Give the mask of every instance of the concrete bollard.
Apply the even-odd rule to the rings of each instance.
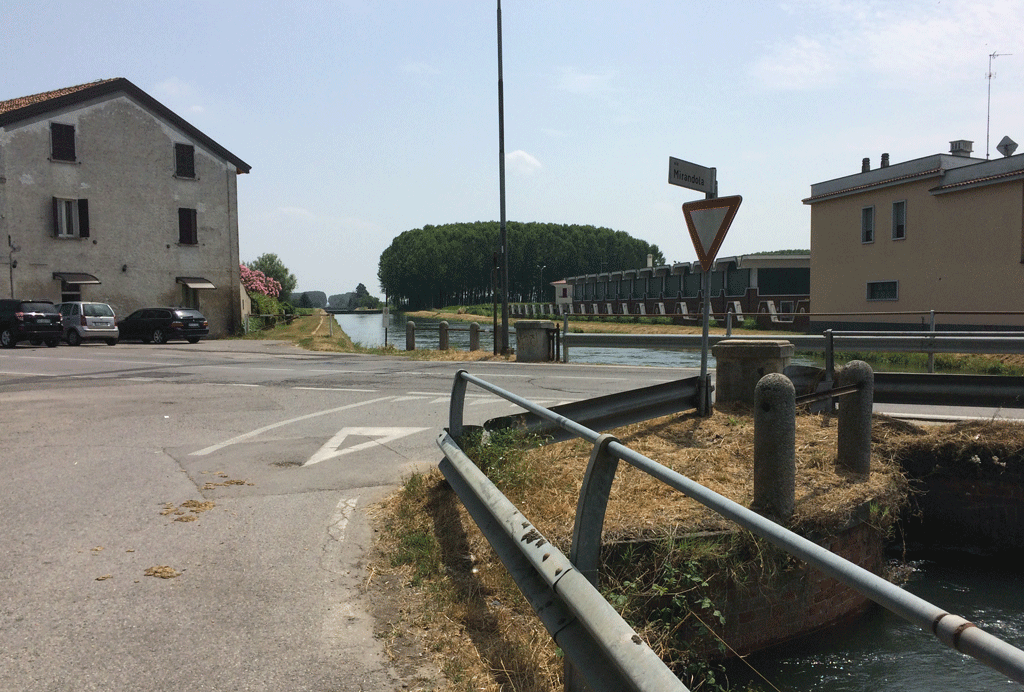
[[[470,334],[469,351],[476,351],[480,350],[480,327],[479,323],[473,322],[470,326]]]
[[[555,323],[550,321],[524,320],[519,320],[515,324],[517,346],[516,351],[516,362],[541,362],[555,360],[551,351],[551,333],[557,329]]]
[[[449,325],[447,321],[441,321],[439,324],[439,350],[444,351],[449,349]]]
[[[717,403],[740,402],[750,405],[754,404],[754,390],[761,378],[770,373],[782,373],[789,364],[795,349],[790,342],[783,340],[756,340],[728,339],[720,342],[712,347],[712,353],[716,360],[715,394]]]
[[[792,518],[795,500],[795,388],[787,376],[779,373],[771,373],[760,379],[754,390],[754,497],[751,509],[784,525]]]
[[[414,321],[408,321],[406,324],[406,351],[412,351],[416,350],[415,341],[415,333],[416,327]]]
[[[860,385],[858,392],[837,398],[839,402],[837,432],[837,469],[865,475],[870,473],[873,396],[873,369],[864,361],[851,361],[836,373],[836,387]]]

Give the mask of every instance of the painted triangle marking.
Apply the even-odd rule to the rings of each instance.
[[[329,440],[312,456],[302,465],[305,467],[354,452],[379,446],[385,446],[389,443],[406,436],[427,430],[429,428],[375,427],[348,427],[342,429]],[[369,441],[343,448],[346,438],[351,437],[371,437]]]

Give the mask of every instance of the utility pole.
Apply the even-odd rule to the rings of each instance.
[[[992,70],[992,62],[995,57],[1008,56],[1013,54],[1001,54],[994,52],[989,55],[989,68],[986,75],[988,82],[988,99],[986,125],[986,159],[989,159],[990,124],[991,98],[991,82],[995,74]]]
[[[497,35],[498,57],[498,99],[499,121],[499,167],[500,205],[500,246],[501,260],[500,264],[502,301],[501,354],[505,356],[510,354],[508,324],[509,319],[508,300],[508,258],[505,199],[505,164],[504,141],[503,102],[502,45],[502,36],[500,0],[497,0]]]

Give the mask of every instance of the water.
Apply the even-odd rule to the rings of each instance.
[[[659,367],[700,368],[700,351],[688,350],[659,350],[619,348],[583,348],[573,347],[570,352],[570,362],[581,364],[602,364]],[[334,316],[344,332],[355,342],[367,347],[379,347],[384,345],[385,334],[381,315],[344,314]],[[437,349],[439,344],[438,327],[440,320],[420,317],[411,319],[416,325],[416,349]],[[388,343],[400,349],[405,349],[405,335],[407,316],[402,313],[389,315],[387,338]],[[468,350],[469,340],[469,323],[450,323],[449,347],[460,350]],[[480,346],[483,350],[493,350],[493,336],[490,323],[481,323]],[[510,327],[509,346],[515,349],[515,331]],[[709,354],[707,367],[713,371],[715,367],[715,358]],[[811,364],[796,357],[793,364]]]
[[[891,691],[932,692],[939,690],[970,690],[974,692],[992,692],[1020,688],[1004,676],[975,660],[943,645],[934,636],[879,608],[856,623],[837,632],[814,636],[800,642],[750,656],[747,661],[780,690],[821,690],[831,692]],[[939,607],[970,620],[986,631],[1019,648],[1024,648],[1024,591],[1020,573],[1005,566],[992,565],[973,557],[947,559],[914,563],[916,570],[904,588]],[[733,663],[730,667],[730,681],[735,684],[757,679],[743,666]],[[760,688],[771,689],[762,680]]]

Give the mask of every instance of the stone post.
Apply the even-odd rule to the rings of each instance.
[[[795,387],[788,377],[779,373],[770,373],[759,380],[754,391],[754,497],[751,509],[781,524],[787,523],[791,518],[794,510],[795,482]]]
[[[449,349],[449,325],[447,321],[441,321],[439,324],[439,350],[444,351]]]
[[[469,351],[476,351],[480,350],[480,324],[474,321],[470,326],[470,334]]]
[[[414,322],[410,320],[406,324],[406,351],[412,351],[416,350],[415,341],[415,333],[416,327]]]
[[[860,385],[858,393],[838,397],[839,404],[837,432],[837,468],[858,474],[869,475],[870,469],[873,398],[873,369],[864,361],[851,361],[836,373],[836,387]]]
[[[716,380],[715,389],[716,403],[741,402],[750,405],[754,405],[754,390],[759,380],[766,375],[772,373],[781,373],[789,364],[794,352],[794,346],[786,340],[757,340],[729,339],[720,342],[712,347],[711,351],[716,360]]]

